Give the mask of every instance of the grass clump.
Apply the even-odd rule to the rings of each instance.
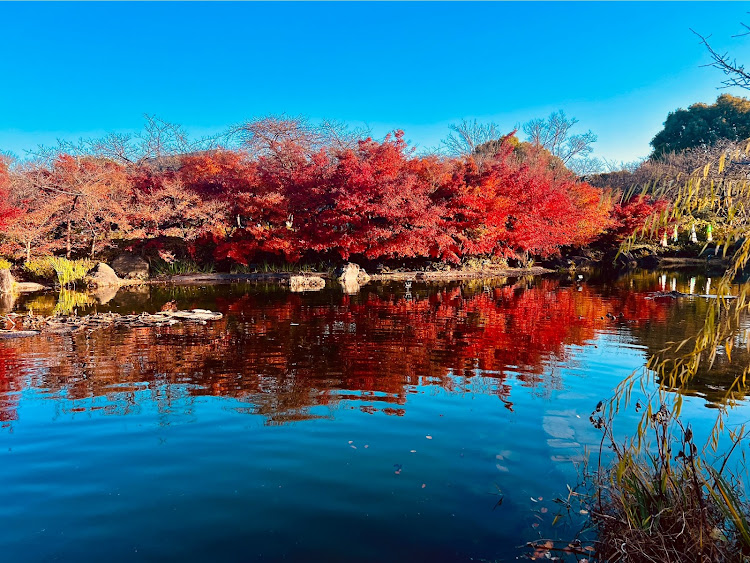
[[[230,273],[235,274],[296,274],[300,273],[304,274],[315,273],[332,273],[333,269],[330,265],[324,262],[320,262],[316,264],[310,263],[277,263],[265,261],[260,263],[246,265],[240,264],[235,264],[230,268]]]
[[[56,276],[55,271],[49,259],[51,257],[43,257],[39,258],[34,258],[23,263],[23,271],[34,281],[49,282],[53,281]]]
[[[73,286],[78,282],[84,280],[85,276],[93,269],[96,264],[94,261],[85,259],[77,260],[71,260],[61,257],[50,257],[49,260],[57,276],[58,281],[61,287],[65,288]]]
[[[152,265],[153,270],[156,276],[161,276],[184,275],[202,273],[212,273],[216,270],[214,264],[210,264],[201,265],[191,260],[175,260],[171,262],[161,261],[157,262]]]
[[[614,439],[611,422],[592,416],[595,425],[604,428],[603,444],[608,441],[615,456],[614,464],[599,471],[593,480],[594,487],[592,520],[598,532],[596,555],[601,561],[618,562],[662,561],[679,562],[750,561],[750,512],[742,500],[743,491],[739,480],[725,473],[727,459],[735,448],[730,448],[719,468],[715,469],[707,459],[706,450],[697,448],[690,425],[686,429],[663,403],[654,411],[649,403],[642,420],[637,440],[627,445],[618,444]],[[744,428],[731,435],[736,445],[744,438]],[[653,440],[646,444],[647,435]]]
[[[79,260],[70,260],[64,257],[48,256],[30,260],[24,263],[24,271],[31,277],[36,280],[46,282],[52,282],[56,280],[60,286],[64,288],[73,286],[78,282],[83,280],[88,273],[97,264],[94,261],[85,259]]]

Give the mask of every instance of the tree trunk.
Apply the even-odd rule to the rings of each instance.
[[[26,262],[29,262],[30,260],[30,253],[31,247],[31,243],[30,241],[26,243]]]
[[[70,260],[72,249],[72,230],[71,221],[72,220],[68,219],[67,224],[66,250],[66,258]]]

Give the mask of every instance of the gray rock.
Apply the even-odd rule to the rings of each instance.
[[[149,265],[147,261],[140,256],[130,253],[126,253],[120,255],[112,261],[112,267],[118,276],[124,279],[130,279],[147,280],[149,277]]]
[[[14,280],[9,269],[0,270],[0,294],[12,293],[14,285]]]
[[[315,276],[292,276],[289,280],[289,285],[292,292],[315,291],[322,290],[325,286],[325,279]]]
[[[94,270],[92,275],[88,276],[87,279],[88,284],[95,287],[105,287],[118,286],[122,284],[122,281],[111,267],[104,263],[100,262]]]

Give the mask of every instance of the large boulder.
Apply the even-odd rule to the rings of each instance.
[[[139,256],[131,253],[126,253],[120,255],[112,261],[112,267],[118,276],[124,279],[148,280],[149,276],[149,264],[146,260]]]
[[[87,277],[88,284],[95,287],[110,287],[122,285],[122,281],[111,267],[104,263],[100,262],[91,275]]]
[[[366,283],[370,280],[370,276],[359,265],[352,263],[347,263],[346,265],[338,269],[336,273],[337,279],[344,284],[356,281],[358,284],[362,285]]]

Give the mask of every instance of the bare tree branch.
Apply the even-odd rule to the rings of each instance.
[[[707,50],[713,62],[704,66],[709,66],[721,70],[727,78],[722,81],[723,88],[736,87],[746,89],[750,89],[750,74],[745,69],[745,67],[727,53],[721,54],[713,49],[708,40],[711,36],[704,36],[691,29],[694,34],[700,38],[701,42]],[[743,36],[750,33],[750,27],[744,24],[741,24],[749,31],[736,36]]]
[[[467,156],[473,153],[478,146],[493,140],[499,139],[502,135],[497,124],[493,123],[479,123],[475,118],[472,122],[465,119],[458,124],[451,124],[449,127],[451,132],[447,138],[441,142],[445,148],[447,153],[453,156]]]

